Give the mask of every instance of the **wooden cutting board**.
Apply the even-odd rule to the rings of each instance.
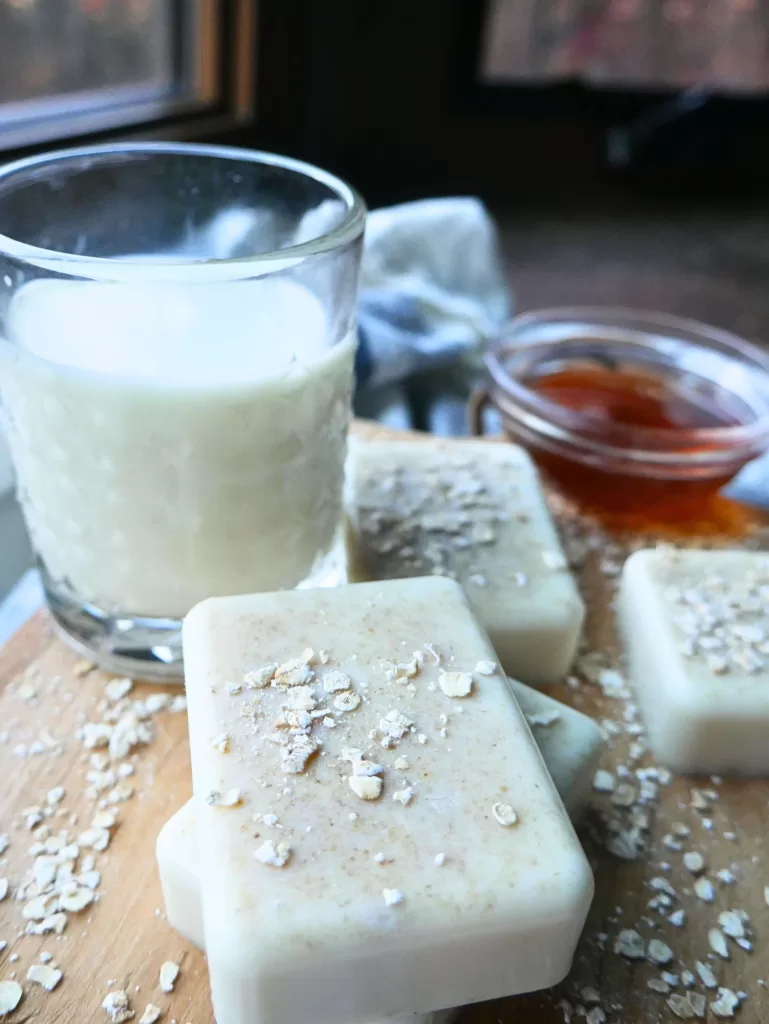
[[[162,900],[154,861],[154,842],[161,824],[191,796],[186,714],[164,711],[155,717],[157,738],[134,754],[133,797],[118,805],[120,820],[107,851],[96,855],[102,875],[98,902],[70,920],[62,936],[31,937],[23,934],[22,903],[13,898],[14,888],[33,861],[28,849],[33,840],[21,811],[42,802],[50,789],[63,786],[62,814],[48,820],[53,830],[67,827],[76,835],[90,824],[93,805],[85,796],[86,755],[74,732],[85,719],[100,720],[96,707],[103,698],[106,677],[95,671],[79,677],[76,657],[54,636],[47,616],[40,612],[0,651],[0,833],[7,833],[11,842],[0,860],[0,877],[7,876],[12,887],[0,906],[0,939],[8,943],[0,955],[0,981],[15,974],[24,987],[24,999],[8,1019],[15,1024],[34,1019],[49,1024],[107,1024],[101,1002],[111,987],[127,990],[138,1021],[148,1001],[164,1008],[163,1022],[213,1024],[204,956],[173,932],[162,915]],[[598,991],[608,1024],[676,1021],[663,996],[648,989],[646,980],[659,977],[661,967],[626,960],[612,951],[619,929],[636,927],[646,939],[660,938],[672,948],[676,960],[665,969],[679,973],[699,960],[711,963],[722,985],[749,993],[736,1018],[746,1024],[769,1021],[769,994],[758,980],[769,980],[769,910],[763,894],[769,878],[765,856],[769,802],[769,782],[719,783],[713,809],[705,815],[690,808],[692,785],[711,787],[708,781],[679,778],[660,788],[660,801],[649,804],[649,850],[641,860],[623,861],[606,852],[601,812],[610,810],[610,797],[599,795],[580,832],[596,872],[596,899],[569,980],[552,992],[488,1003],[465,1010],[460,1021],[471,1024],[561,1024],[565,1017],[559,999],[578,1007],[585,985]],[[589,607],[589,647],[617,653],[611,602],[613,581],[599,570],[599,553],[580,569],[580,582]],[[730,940],[730,962],[709,958],[708,930],[716,926],[719,912],[729,909],[746,910],[752,920],[754,952],[743,951]],[[682,855],[660,844],[675,820],[692,828],[682,848],[704,852],[716,892],[714,903],[705,903],[692,894],[693,876],[683,868]],[[564,684],[549,689],[550,694],[601,719],[623,720],[625,702],[605,697],[599,687],[584,681],[576,690]],[[685,909],[686,923],[678,929],[647,909],[654,877],[665,877],[681,897],[673,906]],[[25,980],[27,971],[42,949],[51,953],[64,976],[51,994]],[[165,995],[158,987],[158,970],[166,959],[180,963],[181,971],[173,993]],[[628,736],[620,735],[607,750],[603,765],[611,771],[626,760]],[[734,869],[736,883],[726,886],[715,878],[717,869]],[[375,427],[357,426],[364,439],[386,433]],[[134,696],[157,692],[156,686],[136,685]],[[705,992],[699,979],[694,990]]]

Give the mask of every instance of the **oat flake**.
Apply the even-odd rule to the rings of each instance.
[[[21,1001],[23,994],[23,989],[16,981],[10,980],[0,981],[0,1016],[4,1016],[14,1011]]]
[[[140,1019],[139,1024],[156,1024],[162,1013],[161,1008],[151,1003],[148,1003]]]
[[[444,694],[450,697],[457,698],[462,698],[470,695],[473,687],[473,678],[471,674],[466,672],[446,672],[442,671],[439,675],[439,685]]]
[[[179,973],[179,965],[172,961],[167,961],[162,964],[159,973],[159,985],[162,991],[166,993],[172,992]]]
[[[286,842],[281,842],[276,845],[273,841],[269,840],[263,843],[254,853],[255,858],[263,864],[279,868],[283,868],[288,862],[292,853],[291,847]]]
[[[708,936],[708,942],[711,950],[723,959],[729,960],[729,953],[727,943],[723,933],[718,929],[709,929]]]
[[[27,979],[32,982],[39,985],[50,992],[59,984],[63,975],[61,970],[47,965],[39,964],[41,965],[31,965],[27,972]]]
[[[403,892],[398,889],[383,888],[382,893],[384,901],[387,906],[395,906],[404,902],[405,898]]]
[[[496,821],[504,827],[511,827],[517,825],[519,821],[519,817],[513,807],[506,803],[498,802],[493,804],[492,809],[492,813]]]

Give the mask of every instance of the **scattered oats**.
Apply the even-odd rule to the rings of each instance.
[[[716,1017],[725,1018],[730,1018],[734,1017],[734,1011],[740,1006],[740,1000],[738,995],[730,989],[719,987],[718,992],[718,998],[709,1005],[712,1012]]]
[[[651,939],[648,945],[647,954],[647,958],[653,963],[658,966],[665,966],[673,960],[674,955],[672,949],[665,943],[657,939]]]
[[[728,831],[723,833],[723,838],[729,841],[736,841],[737,837],[736,833],[732,831]]]
[[[669,881],[665,878],[661,876],[657,876],[650,879],[649,886],[655,891],[665,893],[672,897],[677,898],[677,893]]]
[[[741,915],[734,911],[728,910],[719,914],[719,924],[723,932],[728,936],[735,939],[745,938],[745,929]]]
[[[65,795],[65,789],[60,786],[59,787],[55,787],[48,791],[46,795],[46,803],[50,806],[56,806],[62,801]]]
[[[401,791],[396,791],[393,795],[393,799],[405,806],[409,804],[413,798],[415,790],[410,786],[405,786]]]
[[[168,693],[151,693],[144,701],[145,709],[151,714],[155,714],[163,710],[170,705],[171,697]]]
[[[7,896],[9,889],[9,883],[7,878],[3,877],[0,880],[0,901],[4,900]]]
[[[17,1007],[22,999],[23,991],[22,987],[16,981],[8,980],[0,981],[0,1016],[4,1016],[13,1012]]]
[[[278,667],[276,664],[271,664],[254,671],[248,672],[244,677],[244,682],[249,689],[262,689],[268,686],[272,680]]]
[[[679,983],[679,976],[674,973],[663,971],[661,973],[661,977],[671,988],[675,988]],[[694,980],[692,975],[692,985]],[[684,972],[689,974],[692,972]]]
[[[712,883],[709,879],[701,877],[696,880],[694,887],[694,891],[698,898],[709,903],[713,902],[715,898],[715,889]]]
[[[740,937],[735,939],[736,943],[746,952],[752,952],[753,948],[753,943],[745,937]]]
[[[647,981],[647,986],[650,990],[660,994],[666,994],[670,992],[670,986],[663,978],[652,978]]]
[[[435,866],[440,867],[444,865],[446,858],[445,854],[441,852],[435,856],[434,861]]]
[[[496,821],[504,827],[511,827],[519,823],[519,818],[513,807],[506,803],[498,802],[493,804],[492,809],[492,813]]]
[[[709,930],[708,935],[708,942],[711,950],[723,959],[729,960],[729,953],[726,940],[723,934],[719,929],[714,928]]]
[[[468,581],[474,585],[481,587],[487,586],[487,581],[485,577],[481,574],[476,573],[469,576]]]
[[[148,1003],[142,1016],[140,1019],[139,1024],[156,1024],[159,1018],[162,1014],[161,1008],[151,1003]]]
[[[40,961],[44,964],[50,963],[53,958],[51,954],[44,950],[40,952],[39,957]]]
[[[348,783],[354,794],[364,801],[373,801],[378,799],[382,793],[383,785],[382,779],[377,776],[363,776],[353,775],[348,777]]]
[[[108,993],[102,1002],[102,1006],[109,1016],[112,1024],[120,1024],[133,1018],[134,1014],[130,1007],[127,993],[123,990],[116,990]]]
[[[352,691],[339,693],[334,699],[334,707],[338,710],[344,712],[350,712],[358,708],[361,702],[361,696]]]
[[[310,683],[314,677],[314,673],[310,666],[310,662],[314,657],[314,653],[311,649],[307,649],[300,658],[291,659],[275,668],[274,681],[279,687],[291,687]]]
[[[111,702],[116,703],[120,701],[130,693],[133,687],[133,681],[129,678],[119,678],[110,680],[105,687],[105,692],[107,697]]]
[[[682,848],[682,844],[676,840],[672,834],[669,833],[664,835],[661,840],[662,845],[674,852],[680,852]]]
[[[222,754],[227,754],[230,749],[230,736],[226,731],[211,739],[211,744],[215,750]]]
[[[43,815],[41,809],[30,809],[26,816],[25,820],[27,828],[31,830],[41,823],[43,820]]]
[[[9,839],[7,834],[0,834],[0,855],[4,854],[8,848],[9,844]]]
[[[479,660],[476,665],[474,671],[477,674],[484,676],[491,676],[495,674],[497,670],[497,663],[490,660]]]
[[[281,763],[283,771],[290,774],[299,774],[303,772],[308,762],[319,750],[319,743],[307,735],[300,733],[293,736],[287,746],[281,750]]]
[[[627,783],[621,783],[613,792],[611,801],[613,805],[627,808],[633,806],[636,801],[637,795],[635,787]]]
[[[690,806],[696,810],[704,811],[709,809],[710,803],[703,791],[696,789],[691,789],[691,795]]]
[[[582,1002],[588,1005],[596,1004],[600,1002],[600,993],[595,989],[589,986],[581,988],[580,995]]]
[[[350,689],[352,682],[351,678],[346,674],[340,671],[330,671],[323,675],[322,683],[325,691],[329,693],[346,691]]]
[[[292,853],[292,849],[286,842],[281,842],[276,845],[272,840],[265,841],[256,851],[254,855],[257,860],[266,865],[281,868],[285,866],[288,862]]]
[[[599,769],[595,774],[593,780],[593,789],[597,792],[604,792],[609,793],[613,791],[615,787],[615,780],[613,774],[603,769]]]
[[[226,685],[226,690],[229,696],[234,696],[242,692],[242,683],[231,683]]]
[[[645,959],[646,955],[646,949],[644,940],[639,933],[631,929],[624,929],[619,932],[614,944],[614,952],[628,959]]]
[[[716,976],[711,967],[707,964],[701,961],[696,961],[695,965],[695,969],[703,985],[707,988],[717,988],[718,984]]]
[[[176,980],[179,974],[179,965],[172,961],[165,961],[162,965],[159,972],[159,986],[164,993],[172,993]]]
[[[35,964],[30,966],[27,972],[27,980],[39,985],[50,992],[57,986],[63,976],[61,970],[50,966],[40,964],[40,965]]]
[[[765,902],[769,907],[769,886],[764,887],[764,898]]]
[[[58,902],[59,896],[55,893],[49,893],[36,897],[26,903],[22,910],[22,917],[27,920],[41,920],[46,918],[50,914],[58,909]]]
[[[384,901],[387,906],[395,906],[405,901],[404,893],[398,889],[383,888],[382,893]]]
[[[720,869],[717,873],[717,877],[724,885],[733,885],[736,881],[736,875],[729,869]]]
[[[419,733],[417,736],[417,739],[420,745],[425,745],[428,741],[428,737],[423,733]]]
[[[394,766],[397,770],[402,771],[408,770],[410,765],[408,760],[405,756],[400,756],[394,761]]]
[[[450,697],[457,698],[467,697],[471,693],[473,686],[473,678],[471,674],[466,672],[449,672],[441,671],[439,675],[439,685],[444,694]]]
[[[168,707],[171,713],[178,713],[185,712],[187,709],[187,701],[185,695],[175,695],[169,700]]]
[[[706,864],[705,858],[700,852],[694,851],[689,851],[684,854],[683,861],[686,868],[693,874],[699,874],[705,870]]]
[[[601,1007],[595,1006],[586,1014],[586,1020],[587,1024],[605,1024],[606,1018],[605,1013]]]
[[[99,886],[101,878],[100,872],[92,869],[93,870],[83,871],[78,875],[77,880],[80,884],[94,890]]]
[[[72,892],[61,895],[59,899],[59,904],[62,910],[72,912],[79,912],[92,903],[94,899],[94,893],[90,888],[84,887],[82,888],[77,888]]]
[[[99,829],[108,829],[112,828],[117,824],[118,818],[117,811],[113,808],[99,811],[94,817],[92,821],[92,828]]]
[[[692,1020],[698,1017],[703,1017],[705,1013],[697,1014],[694,1004],[690,1000],[691,993],[686,995],[672,994],[666,1001],[669,1008],[678,1018],[685,1020]]]
[[[674,927],[682,927],[685,923],[686,919],[685,910],[679,909],[669,915],[668,920]]]
[[[213,790],[208,793],[205,798],[207,804],[214,806],[225,808],[231,808],[239,806],[242,802],[242,793],[240,789],[235,788],[222,792]]]

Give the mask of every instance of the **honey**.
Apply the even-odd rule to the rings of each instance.
[[[666,432],[677,451],[691,455],[715,450],[719,443],[709,432],[742,425],[747,412],[728,390],[711,390],[707,397],[685,388],[678,380],[640,368],[606,366],[586,363],[571,366],[525,381],[530,390],[548,401],[579,413],[583,434],[611,446],[632,445],[634,434],[640,440],[653,430],[662,441]],[[723,474],[696,478],[657,478],[624,471],[614,463],[609,469],[580,461],[538,446],[531,451],[541,470],[563,495],[613,529],[693,534],[726,533],[739,536],[750,528],[754,517],[748,508],[726,499],[719,492],[734,477],[735,467],[730,465]]]

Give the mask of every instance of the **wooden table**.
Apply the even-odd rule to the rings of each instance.
[[[621,927],[636,927],[647,938],[660,937],[673,948],[677,961],[666,969],[678,972],[709,956],[707,934],[722,910],[741,909],[749,912],[755,934],[752,955],[730,942],[730,962],[711,961],[721,984],[749,993],[736,1018],[746,1024],[769,1021],[769,995],[758,979],[769,979],[769,908],[764,901],[764,888],[769,882],[764,856],[769,810],[769,784],[761,781],[716,784],[719,797],[708,816],[689,808],[692,784],[709,788],[711,783],[680,778],[661,788],[659,802],[649,804],[649,851],[635,862],[618,859],[605,851],[602,813],[611,810],[610,797],[599,795],[580,832],[596,872],[597,894],[570,978],[553,992],[504,1000],[469,1008],[460,1019],[465,1024],[562,1024],[561,998],[577,1007],[583,986],[597,989],[609,1024],[676,1021],[663,996],[647,989],[646,980],[659,977],[661,969],[645,962],[629,962],[613,952],[613,941]],[[161,825],[191,794],[185,713],[164,712],[156,716],[157,738],[135,756],[135,796],[119,806],[121,821],[107,852],[97,855],[102,876],[99,902],[71,921],[62,936],[25,937],[20,903],[10,894],[0,905],[0,938],[9,944],[0,955],[0,981],[15,971],[25,990],[24,1000],[8,1019],[16,1024],[35,1018],[48,1024],[106,1024],[101,1001],[112,986],[128,990],[137,1021],[148,1001],[164,1008],[163,1022],[213,1024],[204,957],[172,931],[164,919],[154,857],[154,840]],[[61,807],[80,816],[71,830],[76,834],[90,823],[92,803],[85,798],[87,762],[74,730],[86,718],[96,718],[106,679],[101,673],[75,674],[76,657],[55,638],[45,613],[38,614],[0,651],[0,733],[0,802],[0,830],[11,838],[0,872],[16,883],[31,863],[29,834],[21,810],[39,803],[49,789],[61,785],[67,791]],[[618,654],[610,605],[615,580],[601,573],[596,554],[580,568],[580,581],[590,609],[587,633],[590,647]],[[682,854],[660,845],[674,820],[686,823],[693,831],[683,848],[703,851],[716,889],[715,903],[706,904],[690,893],[693,877],[682,866]],[[627,702],[606,697],[598,686],[583,682],[576,690],[563,683],[548,692],[598,718],[622,721]],[[665,877],[681,896],[687,924],[677,929],[645,906],[654,893],[647,884],[652,877]],[[65,974],[52,994],[23,980],[40,950],[51,952]],[[176,960],[182,967],[174,992],[166,996],[157,987],[158,970],[164,960]],[[613,770],[626,759],[629,737],[620,734],[606,752],[604,766]],[[32,745],[45,733],[43,743],[62,740],[61,750],[23,757],[14,752],[18,744]],[[715,880],[715,871],[739,864],[738,882],[728,887]],[[149,685],[136,685],[135,696],[157,691]],[[712,831],[703,827],[703,817],[712,818]]]

